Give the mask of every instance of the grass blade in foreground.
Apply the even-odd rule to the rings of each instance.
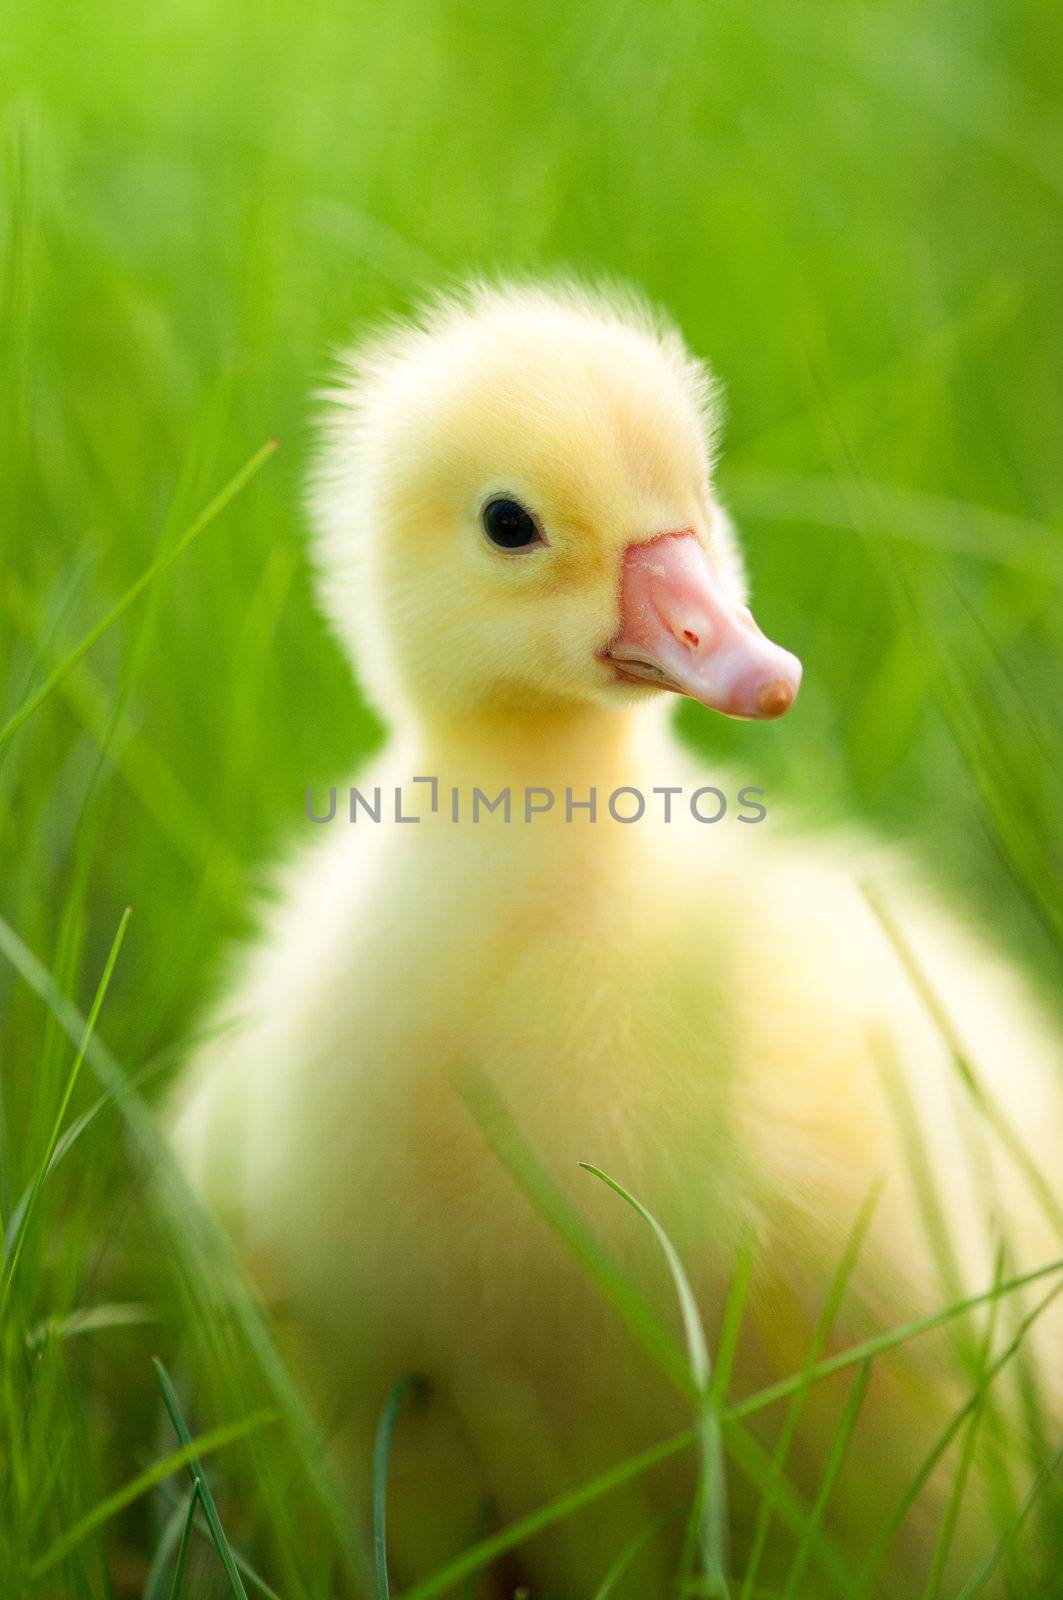
[[[634,1210],[656,1235],[672,1276],[682,1316],[692,1379],[699,1393],[699,1431],[701,1443],[703,1484],[698,1485],[702,1514],[700,1541],[706,1596],[725,1596],[728,1592],[726,1573],[726,1479],[719,1420],[718,1398],[712,1385],[712,1369],[704,1332],[692,1288],[676,1249],[658,1219],[620,1183],[591,1163],[580,1162],[580,1166],[605,1184]]]
[[[989,1289],[945,1307],[941,1310],[869,1339],[816,1363],[812,1368],[775,1383],[726,1409],[723,1414],[723,1421],[745,1418],[791,1395],[806,1382],[815,1382],[907,1342],[939,1327],[959,1316],[1049,1276],[1063,1272],[1063,1258],[1056,1258],[1040,1267],[1011,1278]]]
[[[724,1305],[710,1385],[709,1402],[719,1430],[721,1409],[730,1386],[746,1304],[752,1279],[756,1240],[754,1228],[746,1222],[741,1231],[730,1283]],[[692,1585],[703,1520],[706,1514],[714,1516],[710,1498],[713,1488],[712,1476],[703,1470],[687,1525],[680,1569],[680,1592],[685,1593]],[[725,1492],[720,1498],[719,1517],[724,1520],[718,1534],[724,1563],[727,1557],[727,1498]],[[722,1476],[727,1464],[721,1442],[721,1485],[726,1491],[726,1481]],[[710,1537],[716,1537],[710,1527]]]
[[[698,1438],[697,1430],[692,1428],[619,1463],[599,1476],[556,1498],[540,1508],[470,1547],[446,1566],[408,1590],[402,1600],[427,1600],[447,1592],[471,1574],[481,1570],[498,1558],[546,1529],[568,1518],[584,1507],[694,1445]]]
[[[217,1551],[227,1575],[232,1592],[240,1600],[248,1600],[247,1594],[200,1462],[194,1454],[189,1456],[188,1463]],[[155,1357],[154,1362],[166,1408],[177,1436],[187,1446],[190,1442],[188,1431],[183,1419],[172,1383],[161,1361]]]
[[[950,1489],[932,1557],[923,1600],[938,1600],[952,1542],[970,1473],[975,1457],[975,1446],[985,1407],[984,1397],[980,1394],[968,1420],[960,1458]],[[993,1302],[989,1310],[978,1354],[977,1382],[980,1386],[984,1381],[992,1352],[1001,1306],[1000,1300]],[[997,1282],[1003,1278],[1005,1255],[1004,1244],[1000,1244],[997,1249],[995,1275]]]
[[[139,1075],[127,1074],[97,1035],[90,1037],[85,1057],[104,1090],[104,1103],[112,1104],[121,1117],[141,1158],[158,1180],[156,1192],[163,1204],[168,1236],[177,1241],[192,1272],[197,1275],[206,1269],[235,1314],[249,1350],[275,1398],[299,1448],[301,1462],[321,1504],[350,1573],[360,1591],[371,1588],[371,1565],[328,1468],[320,1432],[266,1325],[264,1314],[223,1232],[197,1198],[176,1163],[173,1152],[138,1090]],[[40,999],[73,1043],[79,1044],[87,1026],[84,1016],[58,986],[50,972],[1,916],[0,951]]]
[[[258,471],[278,446],[275,438],[262,446],[201,511],[173,546],[156,558],[107,613],[63,659],[0,729],[0,748],[24,724],[92,647],[128,609],[153,580],[174,563],[188,547],[220,514]]]
[[[259,1427],[275,1419],[271,1410],[260,1410],[237,1422],[222,1426],[194,1439],[186,1437],[180,1448],[155,1463],[96,1506],[63,1534],[48,1550],[30,1566],[28,1577],[36,1581],[52,1568],[94,1531],[175,1472],[204,1456],[246,1436]]]
[[[1022,1320],[1012,1340],[984,1371],[972,1393],[950,1420],[919,1468],[890,1517],[871,1545],[861,1574],[857,1593],[861,1595],[868,1593],[879,1564],[912,1505],[928,1480],[934,1468],[965,1421],[983,1404],[996,1377],[1016,1355],[1033,1323],[1063,1291],[1063,1283],[1056,1283]]]
[[[637,1299],[638,1316],[624,1316],[625,1323],[682,1393],[698,1398],[685,1364],[675,1373],[677,1351],[649,1305],[640,1297],[524,1142],[505,1105],[482,1076],[471,1077],[465,1095],[478,1122],[501,1159],[543,1215],[618,1311],[624,1312],[612,1295],[615,1278],[623,1294]],[[1063,1257],[848,1348],[723,1409],[720,1415],[730,1455],[765,1494],[771,1479],[771,1462],[753,1436],[736,1424],[813,1383],[904,1344],[1002,1296],[1063,1271]],[[623,1462],[616,1469],[564,1495],[479,1544],[412,1591],[406,1600],[427,1600],[540,1531],[697,1441],[698,1431],[693,1429]],[[779,1482],[778,1513],[800,1537],[809,1527],[808,1514],[784,1482]],[[843,1594],[852,1591],[842,1564],[821,1530],[812,1532],[817,1554]]]
[[[262,1577],[246,1558],[234,1547],[233,1555],[237,1565],[247,1583],[267,1600],[281,1600],[281,1596]],[[192,1524],[192,1532],[203,1542],[213,1547],[213,1539],[210,1529],[197,1506],[197,1511]],[[168,1485],[164,1483],[160,1486],[161,1493],[168,1498],[173,1507],[179,1531],[187,1501],[181,1502]],[[155,1590],[145,1590],[144,1600],[161,1600],[162,1592],[158,1585]],[[176,1545],[177,1534],[175,1530],[170,1539],[169,1554]],[[163,1556],[156,1562],[160,1567],[168,1557],[168,1553],[163,1551]],[[169,1534],[172,1524],[168,1524],[166,1529]]]
[[[1007,1529],[983,1564],[967,1581],[956,1600],[970,1600],[982,1590],[991,1577],[1003,1553],[1017,1538],[1046,1485],[1058,1475],[1063,1459],[1062,1449],[1053,1462],[1044,1464],[1035,1479],[1011,1528]]]
[[[482,1075],[472,1074],[465,1085],[466,1098],[479,1125],[507,1169],[661,1371],[686,1398],[700,1407],[701,1396],[683,1355],[651,1305],[612,1258],[524,1140],[502,1100]],[[623,1464],[619,1479],[607,1474],[549,1504],[550,1521],[582,1507],[585,1493],[592,1500],[630,1478],[630,1464],[641,1459],[645,1463],[638,1471],[648,1470],[658,1461],[657,1449],[672,1454],[689,1442],[685,1434]],[[721,1419],[727,1423],[728,1446],[741,1468],[763,1493],[769,1476],[767,1457],[739,1420],[736,1407],[725,1414],[719,1406]],[[821,1532],[816,1539],[816,1550],[841,1593],[847,1593],[845,1564]],[[797,1496],[789,1491],[780,1494],[779,1512],[798,1535],[806,1529],[808,1514]],[[529,1536],[529,1523],[523,1520],[498,1536],[517,1543]],[[508,1542],[500,1546],[482,1544],[476,1548],[482,1565],[513,1545]],[[447,1579],[454,1582],[466,1573],[463,1566]],[[695,1429],[689,1438],[699,1441],[699,1430]]]
[[[163,1529],[155,1549],[142,1594],[142,1600],[167,1600],[172,1586],[165,1579],[181,1537],[192,1496],[196,1494],[194,1485],[192,1490],[175,1506]]]
[[[785,1600],[794,1600],[813,1550],[816,1535],[820,1528],[866,1393],[872,1365],[869,1360],[862,1364],[853,1383],[841,1418],[832,1440],[828,1458],[811,1516],[798,1546],[786,1585]]]
[[[411,1375],[406,1375],[397,1382],[386,1399],[378,1425],[373,1454],[372,1492],[373,1498],[373,1536],[378,1600],[389,1600],[390,1590],[387,1561],[386,1520],[388,1473],[392,1438],[399,1413],[407,1398],[417,1399],[425,1393],[423,1381]]]
[[[730,1420],[724,1414],[721,1420],[731,1462],[739,1468],[762,1497],[771,1488],[775,1494],[775,1513],[799,1541],[807,1540],[825,1577],[837,1594],[845,1600],[852,1600],[854,1578],[844,1552],[824,1529],[815,1523],[813,1510],[806,1506],[801,1496],[786,1478],[772,1479],[772,1458],[753,1432]],[[822,1586],[816,1593],[824,1594]]]
[[[61,1096],[46,1149],[38,1165],[26,1202],[22,1208],[6,1264],[0,1300],[0,1319],[4,1313],[33,1212],[59,1140],[63,1124],[118,958],[131,912],[127,906],[120,921],[84,1028],[83,1035]]]
[[[759,1505],[749,1559],[739,1600],[752,1600],[761,1563],[767,1544],[777,1492],[777,1485],[781,1482],[787,1458],[799,1425],[812,1381],[811,1377],[794,1394],[772,1458],[771,1482]],[[856,1216],[811,1339],[804,1371],[809,1374],[826,1348],[833,1324],[868,1231],[882,1187],[881,1181],[876,1181],[871,1187]]]
[[[200,1494],[198,1483],[195,1483],[190,1493],[188,1507],[183,1524],[169,1600],[179,1600],[183,1585],[184,1575],[190,1541]]]
[[[599,1476],[547,1503],[536,1511],[470,1547],[447,1566],[409,1590],[403,1600],[432,1600],[512,1549],[626,1483],[697,1444],[699,1435],[694,1427],[626,1460]],[[724,1429],[732,1427],[734,1421],[792,1394],[823,1377],[865,1362],[869,1357],[899,1346],[955,1317],[1062,1269],[1062,1259],[996,1286],[931,1316],[910,1323],[813,1366],[722,1412]],[[731,1439],[732,1450],[741,1447],[743,1466],[752,1474],[758,1463],[750,1458],[752,1436],[736,1436]],[[780,1493],[779,1511],[786,1515],[787,1499]],[[769,1460],[762,1475],[766,1484],[771,1471]]]
[[[861,886],[864,897],[891,944],[946,1044],[958,1073],[979,1112],[984,1116],[1017,1169],[1024,1175],[1048,1222],[1063,1240],[1063,1209],[1053,1189],[1003,1109],[981,1081],[943,1004],[914,955],[877,888],[866,880]]]
[[[701,1397],[682,1352],[656,1312],[595,1235],[524,1140],[504,1102],[482,1074],[471,1072],[464,1086],[464,1096],[479,1127],[501,1161],[547,1222],[602,1292],[637,1341],[675,1385],[693,1403],[698,1405]]]
[[[594,1600],[609,1600],[616,1587],[641,1552],[669,1517],[669,1512],[654,1518],[631,1539],[622,1549],[609,1568],[594,1596]]]

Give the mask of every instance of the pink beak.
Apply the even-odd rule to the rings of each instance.
[[[748,608],[729,598],[694,533],[687,531],[628,546],[623,556],[619,629],[605,652],[625,680],[654,684],[690,696],[711,708],[736,718],[775,718],[790,708],[800,686],[802,669],[797,657],[764,637]]]

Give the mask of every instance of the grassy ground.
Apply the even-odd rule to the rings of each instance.
[[[301,507],[311,392],[336,342],[454,273],[568,266],[629,276],[666,304],[727,382],[731,409],[722,485],[746,534],[762,622],[807,662],[800,712],[776,729],[687,717],[690,735],[824,820],[855,813],[912,839],[1048,989],[1060,971],[1060,658],[1063,182],[1062,15],[1043,0],[899,0],[875,6],[658,0],[653,4],[293,0],[38,1],[7,9],[0,32],[0,670],[0,749],[0,1209],[8,1238],[0,1298],[0,1592],[15,1597],[167,1595],[189,1477],[152,1468],[178,1447],[150,1355],[161,1355],[200,1434],[247,1424],[244,1438],[214,1437],[213,1477],[229,1536],[284,1597],[353,1593],[358,1557],[254,1309],[176,1186],[145,1187],[162,1160],[146,1113],[198,1018],[222,941],[240,928],[249,883],[300,815],[304,786],[341,775],[379,736],[309,602]],[[281,446],[22,720],[49,675],[161,555],[173,554],[201,508],[274,435]],[[196,1538],[187,1594],[228,1593],[223,1566]],[[124,935],[82,1071],[71,1070],[120,925]],[[165,1482],[108,1503],[143,1471]]]

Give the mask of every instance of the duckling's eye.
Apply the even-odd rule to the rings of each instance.
[[[500,497],[491,500],[484,506],[481,516],[483,528],[489,540],[498,547],[505,550],[520,550],[541,542],[539,530],[532,514],[518,502],[512,499]]]

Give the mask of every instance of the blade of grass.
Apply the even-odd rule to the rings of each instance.
[[[494,1519],[491,1501],[485,1499],[481,1505],[473,1537],[475,1541],[486,1537],[492,1526]],[[469,1575],[457,1596],[455,1600],[476,1600],[477,1582],[475,1573]]]
[[[27,1202],[21,1213],[11,1250],[7,1259],[3,1283],[0,1293],[0,1320],[2,1320],[25,1241],[30,1221],[62,1131],[62,1127],[119,955],[131,912],[127,907],[121,918],[96,991],[80,1043],[62,1092],[45,1152],[39,1161]]]
[[[654,1309],[599,1241],[521,1137],[506,1106],[482,1074],[470,1073],[463,1087],[466,1102],[492,1148],[534,1204],[542,1217],[560,1238],[615,1309],[631,1333],[686,1398],[697,1406],[701,1397],[684,1356]]]
[[[747,1224],[742,1230],[733,1271],[721,1321],[721,1326],[711,1384],[717,1407],[722,1405],[729,1389],[736,1356],[742,1321],[751,1282],[754,1254],[755,1236],[751,1226]]]
[[[281,1596],[261,1576],[252,1565],[238,1550],[234,1549],[233,1555],[242,1575],[252,1587],[267,1600],[281,1600]],[[213,1547],[213,1536],[201,1513],[197,1512],[192,1530],[200,1540]],[[168,1485],[164,1483],[160,1486],[161,1492],[171,1498],[171,1504],[175,1503]],[[183,1508],[177,1503],[177,1513],[179,1519]],[[155,1596],[149,1597],[146,1593],[145,1600],[155,1600]]]
[[[591,1163],[580,1160],[579,1166],[604,1183],[631,1207],[655,1234],[672,1276],[681,1314],[692,1382],[701,1396],[707,1392],[711,1376],[711,1364],[703,1327],[692,1288],[679,1256],[666,1231],[650,1210],[619,1182]]]
[[[699,1530],[699,1545],[706,1593],[710,1596],[728,1595],[726,1571],[726,1479],[719,1420],[719,1397],[712,1384],[712,1368],[704,1331],[694,1294],[681,1259],[666,1231],[652,1212],[620,1183],[593,1164],[581,1161],[578,1165],[607,1185],[648,1225],[658,1241],[672,1277],[682,1319],[691,1377],[699,1393],[699,1427],[702,1464],[695,1498],[697,1509],[703,1513]]]
[[[269,1387],[281,1406],[299,1448],[301,1462],[323,1509],[354,1582],[363,1590],[371,1587],[371,1563],[328,1468],[328,1459],[316,1421],[279,1351],[260,1304],[226,1236],[190,1186],[157,1122],[135,1087],[134,1081],[96,1035],[89,1039],[86,1059],[123,1119],[147,1170],[152,1173],[167,1232],[187,1258],[191,1271],[200,1276],[207,1270],[212,1295],[220,1296],[232,1312]],[[51,973],[1,916],[0,951],[53,1015],[74,1044],[85,1034],[86,1022],[78,1008],[57,986]]]
[[[839,1595],[848,1600],[852,1593],[853,1576],[843,1555],[824,1528],[811,1526],[811,1513],[791,1484],[784,1478],[776,1484],[776,1508],[778,1516],[799,1540],[808,1534],[821,1569]],[[723,1419],[724,1437],[731,1460],[738,1466],[762,1496],[772,1481],[771,1458],[754,1434],[725,1415]]]
[[[191,1490],[177,1554],[177,1558],[170,1593],[170,1600],[179,1600],[182,1588],[190,1540],[200,1494],[199,1485],[195,1482]]]
[[[1053,1287],[1023,1319],[1014,1337],[996,1359],[988,1366],[984,1375],[967,1400],[953,1415],[910,1481],[897,1505],[872,1543],[859,1577],[857,1594],[866,1593],[887,1550],[912,1506],[957,1433],[986,1395],[995,1379],[1018,1352],[1030,1327],[1063,1290],[1063,1281]]]
[[[759,1481],[762,1492],[770,1480],[770,1461],[752,1435],[735,1426],[745,1418],[794,1393],[803,1384],[815,1382],[907,1342],[1001,1296],[1063,1269],[1063,1259],[1059,1259],[868,1340],[724,1409],[721,1418],[730,1455]],[[527,1147],[498,1097],[482,1077],[473,1077],[466,1088],[469,1104],[497,1153],[579,1260],[591,1264],[591,1273],[608,1297],[607,1276],[594,1273],[602,1248]],[[790,1492],[780,1496],[778,1511],[791,1526],[804,1527],[805,1512]],[[846,1570],[820,1538],[819,1552],[832,1561],[831,1576],[848,1594]],[[655,1360],[658,1341],[646,1341],[644,1346]],[[688,1375],[679,1388],[689,1396],[692,1388]],[[613,1273],[620,1272],[609,1256],[605,1257]],[[665,1334],[666,1349],[673,1350]],[[484,1126],[484,1118],[490,1119],[491,1127]],[[653,1328],[661,1327],[653,1317]]]
[[[468,1548],[463,1554],[409,1590],[403,1600],[431,1600],[517,1546],[615,1489],[699,1443],[699,1432],[696,1426],[629,1458],[573,1490],[568,1491],[514,1523]],[[951,1315],[957,1315],[1063,1268],[1063,1259],[997,1286],[982,1294],[845,1351],[724,1410],[721,1419],[728,1442],[744,1470],[764,1485],[770,1480],[771,1460],[748,1434],[728,1436],[738,1420],[798,1391],[803,1385],[855,1365],[938,1326]],[[780,1494],[780,1514],[787,1518],[788,1496]]]
[[[143,1600],[165,1600],[168,1593],[167,1574],[183,1530],[188,1507],[195,1490],[194,1486],[176,1506],[167,1520],[155,1549],[143,1590]]]
[[[946,1209],[937,1184],[933,1161],[926,1142],[925,1134],[898,1052],[885,1029],[869,1030],[869,1051],[885,1093],[902,1150],[905,1171],[921,1220],[923,1237],[929,1244],[942,1291],[953,1300],[962,1294],[963,1281]]]
[[[62,1134],[56,1145],[49,1162],[46,1177],[58,1166],[72,1147],[98,1117],[114,1100],[113,1092],[107,1091],[91,1103],[81,1115],[72,1122]],[[9,1252],[23,1213],[29,1205],[32,1183],[25,1188],[9,1218],[3,1248],[4,1255]],[[139,1086],[167,1065],[165,1057],[160,1061],[147,1063],[131,1076],[128,1082],[130,1087]],[[89,1055],[98,1042],[94,1037],[89,1044]]]
[[[232,1555],[241,1574],[253,1588],[267,1600],[281,1600],[279,1593],[261,1576],[250,1562],[237,1550],[233,1548]],[[202,1541],[213,1546],[213,1536],[208,1524],[201,1516],[197,1515],[193,1530]]]
[[[77,1118],[70,1124],[58,1141],[48,1166],[47,1176],[59,1165],[71,1148],[102,1112],[115,1101],[114,1089],[104,1092]],[[7,1222],[1,1253],[6,1257],[9,1253],[24,1212],[29,1203],[32,1186],[32,1180],[23,1191]],[[169,1052],[163,1052],[159,1058],[145,1064],[122,1083],[131,1089],[144,1083],[167,1066]],[[98,1048],[98,1041],[94,1036],[89,1043],[88,1058],[91,1062],[93,1049]]]
[[[144,1470],[120,1489],[99,1503],[63,1533],[51,1547],[31,1564],[27,1575],[31,1581],[36,1581],[72,1552],[92,1533],[172,1474],[202,1457],[225,1447],[276,1418],[272,1410],[262,1409],[239,1421],[221,1426],[193,1439],[187,1439],[180,1447]]]
[[[1051,1463],[1045,1463],[1039,1471],[1012,1526],[1003,1534],[986,1560],[967,1581],[957,1596],[955,1600],[972,1600],[987,1584],[1006,1549],[1015,1541],[1045,1487],[1054,1479],[1063,1463],[1063,1449]]]
[[[863,475],[841,420],[835,413],[820,374],[810,365],[810,376],[820,395],[822,416],[829,427],[831,453],[838,458],[838,466],[848,472],[845,498],[853,500],[853,523],[889,594],[920,658],[933,664],[925,681],[949,727],[957,750],[981,802],[982,814],[1001,861],[1058,952],[1063,943],[1063,916],[1050,891],[1054,862],[1042,847],[1041,833],[1026,826],[1027,815],[1013,800],[1027,788],[1028,775],[1025,763],[1015,755],[1014,740],[1007,736],[1024,720],[1022,712],[1012,707],[1003,718],[994,714],[993,703],[966,664],[970,644],[960,655],[942,642],[939,614],[927,615],[919,572],[912,572],[900,546],[886,547],[869,535],[876,522],[875,485]],[[1002,686],[1007,677],[997,674]]]
[[[227,1576],[232,1593],[240,1600],[249,1600],[200,1461],[193,1453],[189,1458],[188,1465],[199,1495],[214,1544]],[[157,1357],[153,1359],[165,1406],[175,1432],[184,1445],[190,1444],[190,1437],[180,1409],[175,1390],[163,1364]]]
[[[803,1372],[809,1373],[823,1354],[848,1284],[856,1265],[882,1190],[882,1178],[871,1184],[850,1230],[810,1340]],[[759,1505],[740,1600],[751,1600],[772,1525],[772,1511],[775,1504],[775,1492],[771,1485]],[[812,1381],[809,1377],[794,1393],[772,1456],[772,1483],[782,1475],[804,1411]]]
[[[563,1493],[531,1513],[473,1545],[445,1566],[407,1591],[402,1600],[428,1600],[451,1589],[470,1575],[482,1570],[500,1557],[602,1497],[695,1445],[698,1440],[698,1429],[691,1428],[625,1460],[574,1489]]]
[[[908,1342],[946,1324],[952,1319],[1063,1270],[1063,1258],[1058,1258],[1042,1266],[1013,1277],[1001,1284],[869,1339],[818,1362],[806,1372],[799,1373],[768,1386],[725,1410],[723,1420],[746,1418],[791,1395],[807,1381],[815,1382]]]
[[[844,480],[835,475],[821,477],[778,472],[732,470],[728,477],[739,502],[746,502],[745,515],[768,521],[795,521],[849,533],[867,530],[867,519],[853,518],[845,509],[846,501],[870,490],[875,506],[874,530],[883,539],[901,540],[974,560],[1013,568],[1034,579],[1055,585],[1063,574],[1051,526],[967,502],[864,479]]]
[[[645,1303],[526,1145],[503,1104],[481,1075],[473,1075],[466,1084],[466,1098],[489,1141],[520,1185],[617,1311],[624,1311],[631,1302]],[[700,1397],[683,1359],[650,1307],[648,1327],[637,1319],[623,1319],[638,1338],[646,1328],[650,1336],[640,1341],[664,1374],[675,1381],[680,1392],[697,1404]],[[731,1452],[737,1453],[741,1467],[763,1486],[767,1472],[761,1448],[736,1418],[732,1418],[728,1441]],[[848,1576],[843,1562],[821,1537],[816,1545],[842,1593]],[[780,1503],[780,1511],[799,1531],[804,1525],[804,1509],[792,1494]],[[694,1433],[700,1442],[700,1429]],[[621,1300],[614,1299],[614,1288]],[[675,1371],[678,1356],[679,1372]]]
[[[388,1477],[392,1438],[399,1413],[407,1399],[417,1399],[426,1392],[425,1382],[414,1375],[406,1375],[398,1380],[386,1398],[379,1422],[374,1444],[372,1468],[372,1516],[377,1595],[379,1600],[390,1600],[390,1588],[387,1559],[386,1524]]]
[[[999,699],[986,697],[982,680],[973,672],[969,658],[977,655],[978,631],[968,632],[962,654],[943,646],[937,619],[927,616],[918,577],[905,569],[895,550],[889,577],[916,648],[935,668],[928,680],[981,805],[981,813],[1001,861],[1058,952],[1063,944],[1063,916],[1050,887],[1054,880],[1055,859],[1045,847],[1041,832],[1027,826],[1028,814],[1037,815],[1028,766],[1016,749],[1013,734],[1031,720],[1021,700],[1004,693],[1009,687],[1008,675],[999,671],[999,654],[994,651],[992,665]]]
[[[807,1374],[819,1359],[826,1345],[843,1297],[871,1223],[882,1189],[882,1180],[876,1180],[871,1186],[855,1218],[811,1338],[803,1372]],[[775,1498],[774,1485],[782,1478],[787,1458],[803,1414],[811,1384],[811,1378],[795,1391],[772,1458],[771,1479],[767,1492],[761,1498],[740,1599],[751,1600],[770,1530]]]
[[[754,1240],[752,1229],[747,1226],[743,1230],[723,1312],[717,1350],[710,1383],[711,1397],[717,1415],[729,1389],[743,1315],[751,1280]],[[680,1563],[678,1593],[701,1592],[701,1585],[694,1585],[702,1529],[706,1515],[710,1513],[710,1481],[704,1469],[700,1475],[687,1523]]]
[[[949,1205],[941,1193],[937,1171],[903,1066],[885,1031],[874,1030],[868,1042],[900,1140],[906,1173],[921,1220],[923,1238],[927,1241],[943,1293],[952,1301],[962,1293],[963,1277],[953,1241]],[[965,1380],[978,1381],[980,1340],[977,1329],[961,1322],[950,1325],[950,1341],[958,1374]],[[992,1502],[997,1516],[1009,1521],[1017,1509],[1014,1487],[1000,1457],[1001,1466],[991,1471]],[[986,1396],[985,1413],[986,1431],[997,1438],[1005,1427],[993,1394]],[[976,1192],[988,1194],[992,1173],[971,1173]]]
[[[965,1433],[960,1462],[952,1484],[932,1558],[923,1600],[938,1600],[951,1544],[973,1462],[978,1432],[985,1409],[985,1396],[983,1392],[972,1410]],[[991,1304],[979,1352],[978,1382],[983,1382],[990,1358],[1001,1304],[999,1300]],[[1002,1244],[996,1254],[995,1277],[998,1282],[1004,1274],[1005,1251]]]
[[[666,1512],[652,1519],[624,1546],[609,1568],[594,1595],[593,1600],[608,1600],[618,1584],[643,1550],[663,1525],[678,1513]]]
[[[466,1087],[467,1100],[500,1157],[526,1189],[557,1232],[589,1270],[609,1296],[615,1274],[622,1293],[630,1289],[623,1274],[587,1228],[521,1140],[507,1110],[482,1078],[471,1079]],[[1026,1272],[840,1351],[723,1409],[722,1420],[742,1420],[794,1394],[802,1386],[828,1377],[946,1325],[950,1321],[1063,1270],[1063,1256]],[[696,1401],[698,1397],[682,1358],[646,1301],[641,1301],[650,1329],[644,1338],[642,1319],[632,1318],[628,1325],[655,1359],[663,1343],[666,1354],[658,1363],[688,1398]],[[482,1117],[497,1118],[493,1126],[485,1126]],[[606,1270],[597,1270],[603,1257]],[[0,941],[4,925],[0,919]]]
[[[27,1346],[32,1349],[51,1339],[63,1340],[90,1333],[114,1329],[149,1325],[159,1321],[159,1315],[149,1306],[136,1303],[113,1303],[78,1309],[64,1316],[50,1317],[29,1332],[26,1337]]]
[[[968,1129],[968,1153],[976,1193],[981,1193],[986,1214],[1008,1215],[1000,1190],[1001,1175],[994,1165],[991,1151],[972,1136],[983,1129],[1029,1189],[1050,1226],[1063,1240],[1063,1206],[1028,1147],[1029,1141],[1018,1134],[1007,1115],[981,1081],[939,994],[876,886],[866,882],[861,885],[866,900],[947,1049],[959,1083],[979,1121],[978,1130]],[[898,1064],[881,1045],[876,1053],[908,1148],[909,1166],[924,1216],[926,1234],[934,1245],[946,1291],[952,1296],[959,1291],[959,1274],[945,1221],[945,1208],[938,1197],[934,1169]],[[1040,1460],[1049,1447],[1044,1428],[1045,1406],[1037,1391],[1039,1378],[1023,1352],[1016,1363],[1018,1384],[1033,1445],[1033,1460]],[[989,1466],[991,1499],[998,1522],[1009,1523],[1018,1512],[1016,1484],[1004,1465],[1006,1450],[985,1452]],[[993,1440],[1000,1440],[1008,1427],[994,1393],[986,1397],[981,1427]],[[974,1376],[977,1372],[978,1355],[975,1338],[957,1329],[954,1334],[957,1350]]]
[[[270,440],[255,453],[207,504],[175,543],[151,563],[110,609],[48,675],[40,686],[0,728],[0,748],[25,723],[66,677],[82,658],[129,608],[149,585],[178,559],[195,539],[211,524],[254,476],[277,447],[277,440]]]
[[[217,832],[214,825],[147,735],[123,712],[116,731],[121,735],[109,747],[117,769],[129,788],[172,845],[195,870],[218,869],[234,884],[239,882],[241,867],[230,845]],[[102,752],[106,745],[111,711],[105,686],[95,677],[88,662],[83,660],[78,671],[73,672],[61,683],[63,697]],[[8,574],[8,586],[2,600],[26,638],[39,638],[39,627],[32,616],[27,593],[13,574]]]
[[[876,886],[865,880],[860,886],[864,897],[883,930],[947,1046],[954,1064],[975,1105],[987,1120],[1017,1169],[1024,1174],[1048,1221],[1063,1240],[1063,1205],[1002,1108],[982,1083],[941,1001],[902,934]]]
[[[799,1542],[788,1576],[784,1592],[785,1600],[793,1600],[812,1554],[816,1535],[822,1526],[826,1510],[843,1462],[866,1393],[871,1371],[871,1361],[865,1360],[861,1365],[853,1382],[841,1417],[832,1439],[826,1464],[809,1520]]]
[[[949,1497],[936,1542],[924,1594],[924,1600],[936,1600],[940,1594],[954,1534],[974,1459],[979,1428],[985,1409],[984,1397],[980,1396],[970,1415],[964,1437],[961,1456],[954,1479],[950,1487]]]

